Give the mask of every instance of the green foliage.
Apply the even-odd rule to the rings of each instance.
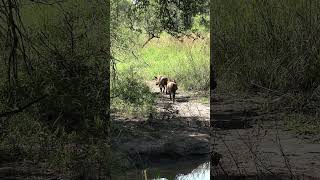
[[[176,58],[172,59],[172,63],[176,64],[181,63],[186,64],[184,67],[175,68],[163,70],[168,61],[161,61],[162,54],[165,50],[169,50],[168,56],[174,57],[178,54],[171,52],[179,47],[170,47],[169,42],[164,45],[158,50],[156,46],[153,47],[148,45],[144,49],[140,49],[145,45],[146,40],[144,32],[151,38],[158,36],[164,31],[176,36],[181,33],[185,33],[191,28],[192,24],[187,25],[189,20],[198,13],[207,13],[204,7],[208,1],[204,1],[198,4],[190,1],[185,1],[178,5],[173,2],[169,2],[168,4],[157,1],[135,1],[135,3],[126,0],[112,1],[111,6],[111,25],[112,29],[111,36],[112,49],[111,50],[113,58],[111,72],[111,76],[114,77],[111,89],[112,99],[112,108],[113,112],[129,115],[146,115],[153,110],[154,100],[154,96],[145,84],[145,80],[153,78],[154,73],[165,73],[182,80],[181,87],[189,87],[190,89],[203,90],[209,87],[208,79],[209,69],[204,67],[204,71],[196,71],[193,69],[191,75],[188,71],[192,69],[192,66],[188,66],[186,63],[196,64],[202,67],[208,64],[202,56],[198,61],[198,57],[186,57],[188,52],[193,56],[198,56],[199,51],[206,52],[198,49],[193,52],[189,49],[180,46],[184,52],[184,57],[181,61]],[[196,33],[201,30],[205,31],[205,23],[196,18],[197,23],[193,29]],[[172,19],[163,16],[165,13],[169,13]],[[190,76],[196,76],[197,81]],[[190,7],[198,6],[195,10]],[[189,10],[193,12],[188,14]],[[148,66],[152,63],[152,67]],[[188,67],[187,69],[182,69]]]
[[[72,130],[88,132],[94,127],[93,119],[103,119],[105,128],[103,132],[107,133],[108,126],[107,111],[109,104],[109,86],[108,82],[109,74],[109,63],[107,50],[109,46],[109,39],[106,33],[108,33],[108,10],[107,3],[102,1],[88,2],[83,0],[81,1],[68,1],[63,3],[52,5],[33,3],[21,6],[21,17],[24,27],[19,27],[23,34],[21,38],[24,44],[26,60],[29,65],[29,69],[24,67],[22,55],[18,53],[18,74],[14,89],[9,87],[5,84],[1,87],[1,91],[6,95],[1,97],[4,103],[9,96],[16,98],[16,104],[20,107],[35,99],[43,96],[47,96],[47,98],[37,103],[37,107],[29,110],[34,112],[34,115],[42,115],[51,114],[53,117],[46,120],[54,131],[57,124],[67,130],[72,126]],[[10,103],[5,103],[4,107],[9,111],[11,107]],[[74,121],[69,123],[70,119]]]
[[[111,91],[112,101],[111,109],[116,112],[125,115],[138,115],[142,116],[147,115],[155,109],[153,109],[155,97],[150,91],[149,88],[145,83],[143,79],[137,74],[130,71],[124,72],[119,72],[117,80],[112,81]]]
[[[208,91],[210,86],[209,51],[209,38],[199,39],[195,40],[187,38],[184,38],[182,42],[174,38],[167,34],[163,34],[160,38],[150,41],[139,53],[138,59],[130,56],[122,63],[118,63],[118,71],[124,71],[132,69],[139,74],[146,80],[153,80],[154,76],[161,75],[165,75],[177,80],[179,88],[187,90],[204,91]]]
[[[115,28],[112,34],[112,53],[114,57],[114,67],[112,70],[112,76],[116,76],[117,73],[127,73],[136,72],[145,80],[151,80],[156,75],[163,74],[177,79],[181,88],[205,91],[209,89],[209,42],[207,38],[208,34],[208,1],[195,2],[191,1],[182,1],[177,4],[176,2],[147,0],[139,1],[131,4],[124,0],[122,1],[112,1],[112,16],[115,20],[112,24]],[[180,44],[177,39],[170,38],[170,34],[175,37],[179,37],[183,34],[188,34],[198,39],[192,42],[192,38],[190,39],[181,37],[185,42]],[[129,101],[131,101],[129,97],[136,97],[128,92],[123,92]],[[154,37],[160,37],[156,44]],[[200,33],[204,39],[197,37]],[[148,40],[143,33],[148,34]],[[123,84],[127,87],[129,82]],[[123,86],[122,89],[127,89]],[[126,98],[122,97],[122,100]]]
[[[0,129],[2,133],[0,137],[0,158],[1,162],[26,161],[30,161],[41,169],[53,171],[56,173],[77,177],[82,176],[88,176],[96,178],[105,176],[109,176],[113,173],[122,171],[127,167],[128,163],[123,154],[113,152],[107,139],[97,138],[84,138],[82,134],[72,133],[61,133],[64,134],[58,137],[31,115],[23,112],[22,114],[15,116],[1,126]],[[122,165],[118,164],[121,160]]]
[[[158,0],[137,0],[130,3],[127,1],[121,1],[121,6],[119,5],[117,6],[126,9],[127,18],[129,21],[131,30],[133,30],[141,32],[145,32],[151,36],[159,36],[163,31],[175,36],[180,36],[192,28],[193,21],[193,17],[199,14],[207,14],[208,16],[209,10],[208,12],[209,1],[207,0],[196,1],[184,0],[176,1]],[[113,4],[119,3],[115,1]]]
[[[319,53],[316,49],[319,45],[319,31],[320,25],[319,20],[320,10],[318,1],[306,1],[302,0],[292,1],[288,0],[280,1],[274,0],[262,1],[256,0],[252,1],[238,0],[215,0],[212,1],[210,14],[212,19],[211,23],[212,41],[213,46],[212,53],[216,69],[218,82],[218,90],[222,91],[231,90],[239,91],[239,89],[244,91],[253,90],[265,90],[273,96],[276,94],[282,96],[273,100],[267,107],[269,111],[287,112],[284,118],[289,129],[300,133],[315,134],[319,132],[319,103],[320,97],[319,93],[320,83],[320,58]]]
[[[33,158],[34,161],[39,161],[42,157],[46,156],[45,152],[41,150],[47,149],[49,144],[53,137],[48,131],[48,129],[44,128],[39,122],[32,119],[32,116],[28,116],[25,114],[12,118],[9,122],[2,124],[1,131],[3,132],[1,135],[1,143],[0,147],[2,152],[0,158],[4,161],[17,161],[21,159],[25,156],[27,158]],[[20,120],[23,119],[24,121]]]
[[[15,26],[11,26],[9,21],[1,15],[1,23],[8,23],[5,27],[15,27],[17,31],[22,33],[18,38],[18,44],[15,54],[15,58],[9,66],[8,59],[13,38],[3,36],[8,29],[0,29],[0,40],[5,43],[1,44],[0,51],[4,54],[0,58],[0,113],[14,110],[25,105],[42,96],[47,97],[39,102],[27,107],[24,111],[9,117],[1,119],[0,128],[0,162],[9,162],[29,160],[33,165],[46,170],[52,170],[57,174],[76,176],[81,179],[85,176],[96,179],[102,176],[110,176],[111,172],[122,168],[119,158],[124,156],[119,153],[114,153],[110,146],[110,134],[108,114],[110,102],[109,95],[109,29],[109,12],[108,1],[65,1],[57,3],[46,1],[29,2],[15,1],[10,1],[19,4],[12,6],[14,13]],[[7,77],[8,71],[14,65],[15,69],[8,72],[12,74],[10,78]],[[5,6],[0,5],[1,13]]]
[[[195,33],[199,32],[204,33],[208,33],[210,32],[210,28],[209,26],[210,22],[209,17],[208,15],[198,15],[194,17],[193,25],[192,26],[191,31]]]
[[[234,0],[228,1],[216,0],[212,2],[211,11],[212,21],[211,26],[211,30],[214,37],[213,42],[214,46],[213,53],[217,69],[218,79],[228,85],[234,86],[235,89],[240,88],[247,90],[252,83],[268,88],[278,90],[285,92],[292,91],[311,92],[320,85],[320,67],[319,54],[315,47],[319,46],[319,28],[318,16],[320,11],[316,1],[305,1],[301,0],[295,1],[260,1],[256,0],[251,2],[242,0],[238,1]]]
[[[292,130],[299,134],[309,134],[314,135],[319,134],[320,130],[320,126],[319,115],[313,116],[302,114],[291,114],[285,118],[287,127],[290,130]]]

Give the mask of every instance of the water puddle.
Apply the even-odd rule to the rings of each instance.
[[[144,169],[136,170],[131,171],[126,173],[126,176],[120,177],[116,179],[123,180],[210,180],[210,163],[209,161],[193,160],[183,160],[185,161],[180,161],[167,164],[168,163],[162,164],[164,163],[155,163]]]

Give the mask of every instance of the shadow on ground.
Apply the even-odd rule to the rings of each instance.
[[[198,159],[201,155],[207,157],[210,152],[210,133],[209,108],[193,102],[191,97],[180,91],[176,95],[176,100],[174,103],[169,99],[169,95],[160,93],[158,89],[152,86],[153,84],[149,83],[153,90],[154,95],[157,97],[155,106],[156,108],[156,112],[150,113],[148,117],[142,118],[125,118],[113,115],[112,121],[115,126],[121,127],[121,131],[113,138],[115,146],[120,150],[129,154],[130,158],[136,163],[136,166],[147,166],[148,162],[161,159],[163,160],[167,159],[177,161],[182,158],[197,156]]]
[[[217,173],[215,179],[285,179],[304,179],[308,180],[315,179],[320,179],[320,150],[320,144],[313,141],[313,137],[305,138],[286,129],[282,112],[269,112],[263,108],[272,98],[267,98],[262,95],[240,95],[224,94],[220,93],[213,96],[211,100],[211,113],[212,119],[211,124],[213,128],[211,132],[211,145],[214,151],[221,155],[218,165],[211,168]],[[255,176],[255,174],[262,174],[267,172],[267,175]]]

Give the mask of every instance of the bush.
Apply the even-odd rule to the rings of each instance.
[[[109,96],[109,55],[108,51],[109,45],[109,14],[108,1],[82,1],[68,1],[52,4],[33,2],[26,4],[19,1],[9,1],[16,4],[11,6],[14,12],[15,26],[9,24],[3,27],[14,27],[18,34],[18,46],[15,52],[15,58],[9,66],[7,55],[15,38],[3,36],[3,29],[0,30],[0,41],[8,43],[0,47],[0,51],[5,54],[1,58],[0,64],[5,66],[0,66],[0,104],[1,112],[13,111],[41,97],[46,97],[18,113],[2,119],[0,125],[0,161],[23,163],[25,159],[31,161],[33,166],[39,166],[46,170],[54,170],[56,174],[73,175],[73,173],[80,174],[82,170],[75,165],[81,164],[84,168],[86,164],[95,175],[110,176],[112,169],[116,169],[125,163],[114,161],[123,156],[113,152],[110,143],[110,129],[108,116],[110,103]],[[1,5],[1,10],[8,7]],[[83,157],[88,161],[83,163]],[[10,77],[6,76],[9,71]],[[15,67],[14,72],[11,66]]]
[[[125,72],[118,73],[118,79],[112,81],[111,92],[111,103],[112,103],[111,107],[112,111],[114,111],[128,115],[147,115],[154,110],[154,103],[155,97],[150,91],[149,87],[145,83],[142,77],[135,73],[129,71]]]
[[[49,170],[59,174],[61,173],[70,176],[92,176],[96,178],[98,177],[109,176],[113,173],[118,173],[124,170],[129,165],[123,154],[114,152],[111,147],[107,138],[103,139],[91,137],[89,138],[84,138],[83,135],[75,132],[70,133],[62,132],[60,136],[57,136],[56,133],[52,133],[50,129],[43,125],[36,119],[32,116],[25,113],[20,114],[20,115],[12,117],[10,120],[5,122],[0,128],[1,133],[0,140],[0,159],[3,163],[7,162],[32,161],[30,165],[35,166],[41,170]]]
[[[7,96],[1,96],[1,102],[4,102],[4,109],[9,111],[17,106],[22,106],[40,97],[46,97],[31,108],[29,108],[29,112],[38,117],[40,116],[49,126],[54,131],[59,126],[69,133],[73,131],[83,132],[84,134],[91,133],[94,128],[94,121],[98,119],[102,120],[104,124],[104,128],[99,131],[100,134],[107,133],[108,129],[108,109],[110,105],[109,98],[109,86],[108,82],[109,76],[109,54],[105,52],[109,41],[105,31],[108,23],[108,8],[105,2],[68,1],[61,4],[64,8],[62,9],[55,5],[50,6],[45,4],[32,3],[28,6],[21,5],[21,17],[26,28],[22,28],[24,37],[19,40],[24,42],[24,46],[27,58],[24,65],[21,52],[17,52],[17,58],[20,58],[17,64],[19,76],[17,78],[14,85],[6,83],[1,86],[1,92]],[[9,104],[5,99],[10,99]],[[23,68],[26,66],[30,68]]]

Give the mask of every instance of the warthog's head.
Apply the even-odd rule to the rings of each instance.
[[[159,80],[161,77],[158,78],[157,76],[154,76],[156,81],[156,85],[159,85]]]
[[[178,86],[176,80],[171,81],[175,83],[174,88],[175,86],[175,90],[178,90]]]

